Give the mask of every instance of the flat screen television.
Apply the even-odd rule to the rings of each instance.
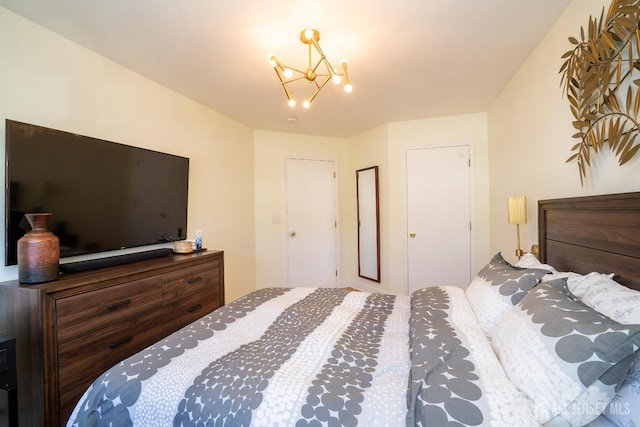
[[[60,239],[60,258],[163,243],[184,239],[186,235],[187,217],[189,161],[187,158],[6,119],[6,159],[5,220],[5,265],[12,265],[17,263],[17,242],[30,228],[24,217],[24,213],[51,212],[52,216],[47,228]]]

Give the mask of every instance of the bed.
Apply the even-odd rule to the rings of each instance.
[[[211,313],[104,372],[85,392],[69,419],[67,426],[129,425],[336,426],[446,426],[623,425],[639,422],[635,407],[640,400],[640,362],[636,362],[640,339],[640,208],[640,193],[539,201],[540,259],[528,255],[512,266],[498,252],[466,287],[427,287],[407,296],[317,288],[269,288],[255,291]]]

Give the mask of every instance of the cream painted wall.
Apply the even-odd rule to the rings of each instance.
[[[516,194],[528,195],[530,223],[522,228],[524,248],[537,241],[536,203],[538,199],[640,190],[640,176],[634,173],[640,159],[620,168],[610,155],[601,156],[583,188],[575,164],[564,164],[573,143],[570,111],[559,87],[560,55],[569,48],[567,37],[578,34],[590,14],[597,15],[608,0],[574,0],[486,113],[391,123],[346,140],[252,130],[162,87],[0,8],[0,113],[5,117],[191,157],[189,232],[201,227],[207,247],[226,250],[227,302],[254,288],[284,284],[284,157],[289,154],[336,158],[339,169],[340,278],[343,285],[399,293],[406,293],[406,222],[404,180],[404,152],[410,147],[467,142],[473,143],[475,207],[475,268],[480,268],[497,250],[512,260],[516,231],[506,223],[506,196]],[[357,238],[355,198],[355,169],[376,164],[380,167],[382,282],[378,284],[357,277]],[[0,267],[0,281],[17,277],[16,267]]]
[[[573,0],[549,32],[498,97],[488,112],[489,146],[489,163],[491,196],[490,203],[491,254],[501,251],[508,260],[515,261],[516,234],[515,226],[507,224],[506,201],[509,195],[527,195],[529,224],[521,226],[522,246],[527,249],[537,241],[537,201],[544,199],[636,191],[640,191],[639,158],[621,167],[608,151],[601,152],[584,185],[581,186],[576,163],[564,163],[571,154],[571,148],[576,142],[573,137],[572,117],[566,97],[562,96],[559,69],[561,65],[561,55],[572,47],[566,39],[570,36],[579,36],[581,26],[587,25],[589,16],[599,16],[603,7],[609,7],[609,0]]]
[[[475,242],[474,249],[478,266],[484,265],[489,255],[487,141],[486,113],[393,123],[376,128],[348,140],[261,131],[254,131],[255,146],[256,280],[258,288],[284,284],[286,279],[285,252],[286,237],[284,203],[284,160],[287,155],[301,155],[337,159],[339,167],[338,182],[339,186],[340,286],[352,286],[364,290],[406,294],[406,222],[404,168],[404,155],[407,148],[466,142],[472,144],[473,182],[475,197]],[[357,250],[357,221],[355,175],[356,169],[379,165],[381,240],[381,284],[358,277]],[[275,216],[279,222],[272,222]]]
[[[390,277],[389,237],[391,228],[389,222],[389,184],[388,131],[386,124],[359,135],[349,140],[349,170],[346,179],[342,181],[341,187],[345,196],[345,202],[341,207],[343,214],[343,225],[341,232],[343,246],[341,251],[342,259],[342,276],[345,286],[352,286],[362,290],[374,292],[390,292],[392,288]],[[378,166],[379,194],[380,248],[380,268],[381,272],[380,283],[359,277],[358,272],[358,241],[357,196],[355,171],[372,166]]]
[[[226,300],[230,301],[254,289],[255,267],[254,253],[253,144],[252,130],[64,39],[0,7],[0,150],[4,156],[4,117],[188,157],[190,161],[188,233],[192,237],[195,229],[202,229],[206,248],[225,250]],[[0,280],[17,279],[17,268],[1,266]],[[2,196],[0,212],[4,224],[4,198]],[[4,259],[4,243],[0,257]]]
[[[339,193],[339,217],[338,221],[339,239],[339,257],[343,256],[342,230],[344,229],[345,217],[343,209],[350,201],[352,196],[342,189],[343,182],[350,178],[351,172],[348,168],[348,141],[344,139],[311,136],[289,133],[281,133],[255,130],[254,135],[254,146],[255,168],[254,172],[255,198],[255,234],[256,288],[286,285],[286,241],[287,237],[285,203],[285,160],[287,156],[303,156],[316,159],[333,159],[337,161]],[[340,271],[346,270],[341,257],[340,264]]]

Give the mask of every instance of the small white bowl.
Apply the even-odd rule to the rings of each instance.
[[[189,241],[185,240],[181,240],[183,241],[174,241],[173,246],[173,250],[175,253],[179,253],[184,254],[193,252],[193,243]]]

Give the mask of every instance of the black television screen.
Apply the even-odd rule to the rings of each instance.
[[[51,212],[52,216],[47,228],[60,239],[60,258],[168,242],[185,238],[187,221],[189,158],[182,157],[6,119],[6,144],[5,242],[6,265],[16,264],[17,242],[30,228],[24,217],[24,213]]]

